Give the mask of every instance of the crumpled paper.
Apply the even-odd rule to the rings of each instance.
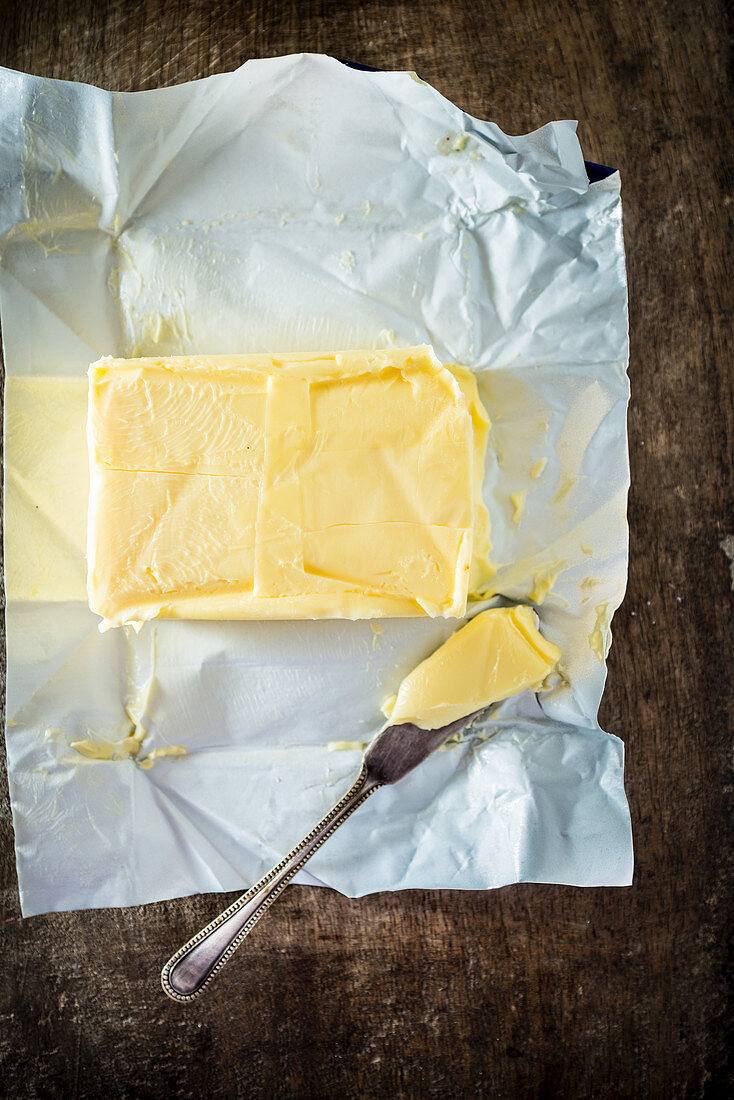
[[[122,94],[0,70],[0,296],[6,364],[6,565],[8,656],[7,744],[22,912],[135,904],[199,892],[246,888],[277,862],[342,794],[359,770],[360,752],[339,742],[367,742],[383,722],[379,707],[408,671],[457,627],[447,621],[163,622],[101,634],[85,600],[85,371],[101,355],[313,350],[432,343],[440,358],[472,366],[493,422],[484,491],[492,518],[496,600],[534,600],[544,633],[565,652],[553,690],[503,702],[457,744],[439,752],[397,786],[380,791],[318,852],[298,880],[333,887],[350,896],[413,887],[481,889],[519,881],[622,885],[631,881],[632,854],[621,742],[597,726],[611,618],[624,593],[627,558],[627,314],[618,175],[589,185],[573,122],[555,122],[528,136],[512,137],[464,113],[413,74],[357,72],[326,56],[301,55],[248,62],[235,72],[160,91]],[[123,739],[132,729],[145,730],[144,751],[179,743],[189,754],[144,768],[131,758],[88,760],[69,746],[77,739]]]

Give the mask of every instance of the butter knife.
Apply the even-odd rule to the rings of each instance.
[[[388,726],[375,737],[365,751],[360,772],[351,788],[293,850],[259,881],[177,951],[162,968],[161,981],[165,993],[174,1000],[187,1003],[198,997],[228,961],[251,930],[293,877],[346,819],[379,787],[397,782],[453,736],[472,722],[482,711],[478,711],[435,730],[425,730],[409,723]]]

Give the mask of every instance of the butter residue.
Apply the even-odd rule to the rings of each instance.
[[[596,618],[594,628],[589,636],[589,646],[599,661],[603,664],[608,653],[610,636],[609,631],[610,618],[609,611],[609,603],[602,603],[595,608]]]
[[[190,340],[187,315],[181,306],[169,314],[163,314],[157,311],[137,315],[131,311],[131,319],[135,334],[135,342],[130,352],[133,357],[143,355],[162,346],[180,346],[182,342]]]
[[[461,132],[452,138],[450,134],[439,139],[436,143],[437,151],[443,155],[448,155],[455,152],[459,152],[463,151],[467,144],[469,136],[466,132]]]
[[[142,755],[139,755],[146,732],[143,727],[116,741],[84,739],[71,742],[70,747],[88,759],[99,761],[113,761],[132,758],[139,767],[149,770],[157,760],[168,757],[179,757],[188,755],[189,750],[184,746],[172,744],[154,749]]]
[[[80,234],[99,228],[98,221],[101,209],[96,201],[88,210],[71,210],[67,213],[51,213],[45,218],[30,218],[25,221],[16,223],[9,228],[2,237],[2,243],[5,248],[18,239],[29,242],[42,250],[45,258],[54,253],[62,253],[66,255],[81,254],[82,248]]]
[[[140,728],[139,730],[135,730],[125,737],[115,741],[107,740],[95,740],[88,738],[72,741],[69,746],[80,754],[89,759],[103,761],[115,760],[130,757],[136,758],[140,750],[142,741],[146,734],[144,729]]]
[[[147,637],[149,644],[145,646],[146,635],[138,637],[130,627],[124,628],[126,681],[127,685],[124,712],[129,725],[128,731],[121,738],[91,737],[71,741],[70,747],[88,759],[98,761],[115,761],[132,758],[139,767],[147,770],[159,759],[172,756],[180,757],[188,754],[187,748],[180,745],[168,745],[140,754],[147,732],[145,718],[155,677],[155,666],[156,658],[154,629],[150,628]]]
[[[139,303],[144,300],[145,282],[132,251],[124,244],[122,239],[115,239],[112,244],[115,262],[111,264],[107,280],[108,291],[115,300],[120,301],[123,286],[128,287],[125,296],[127,304],[122,313],[122,351],[129,357],[135,358],[144,355],[160,355],[180,350],[192,341],[184,292],[172,282],[161,288],[156,309],[143,309]]]
[[[510,499],[514,509],[512,517],[512,524],[519,525],[525,510],[527,493],[524,491],[515,492],[510,494]]]
[[[410,722],[424,729],[437,728],[530,688],[537,691],[561,657],[560,649],[542,636],[537,626],[537,617],[531,607],[520,605],[512,607],[491,609],[481,613],[449,638],[447,642],[414,669],[402,682],[396,695],[385,701],[382,709],[392,724]]]
[[[138,759],[137,762],[140,767],[146,770],[150,769],[156,760],[168,757],[179,757],[188,755],[188,748],[178,745],[169,745],[161,747],[152,750],[143,757]]]
[[[328,742],[326,747],[328,752],[345,751],[363,751],[367,743],[355,740],[338,740]]]
[[[529,599],[536,604],[542,604],[550,592],[551,592],[559,574],[564,570],[566,564],[565,561],[559,561],[543,568],[534,575],[534,585],[529,595]]]
[[[555,493],[551,498],[550,503],[559,503],[566,499],[572,490],[578,482],[577,478],[564,473],[560,476],[558,487]]]
[[[538,479],[543,472],[547,464],[547,457],[543,457],[534,463],[530,470],[530,477],[533,479]]]

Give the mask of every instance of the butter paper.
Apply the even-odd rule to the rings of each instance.
[[[85,596],[86,456],[86,369],[99,356],[341,349],[431,343],[442,360],[470,365],[493,421],[483,493],[493,520],[494,601],[533,601],[544,633],[564,651],[562,673],[549,693],[504,701],[458,744],[438,753],[398,785],[378,792],[313,859],[299,881],[330,886],[349,895],[413,887],[481,889],[519,881],[620,885],[631,882],[632,855],[621,742],[597,726],[611,616],[623,597],[627,558],[627,315],[618,175],[589,186],[573,122],[555,122],[526,137],[511,137],[459,110],[411,73],[358,73],[327,57],[302,55],[249,62],[235,72],[160,91],[122,94],[0,70],[0,294],[6,367],[5,532],[8,653],[7,742],[22,912],[134,904],[198,892],[246,888],[271,867],[341,795],[359,770],[360,748],[382,725],[380,706],[407,673],[459,624],[448,621],[162,622],[100,633]],[[130,736],[143,743],[138,758],[90,759],[71,747],[76,741],[114,747]],[[151,756],[169,746],[185,746],[186,756]]]

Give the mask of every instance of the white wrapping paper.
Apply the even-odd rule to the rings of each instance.
[[[441,358],[473,367],[493,423],[484,492],[492,515],[497,598],[536,599],[542,629],[564,652],[563,677],[549,693],[503,703],[461,743],[438,753],[398,785],[376,793],[311,862],[299,881],[329,885],[350,896],[411,887],[489,888],[517,881],[620,885],[631,882],[632,855],[621,742],[597,726],[611,616],[624,594],[627,553],[627,316],[618,176],[589,186],[573,122],[559,122],[515,139],[461,111],[411,73],[359,73],[326,56],[304,55],[248,62],[235,72],[159,91],[127,95],[0,70],[0,295],[10,411],[6,410],[7,742],[22,912],[136,904],[198,892],[246,888],[285,853],[341,795],[359,770],[359,749],[334,749],[333,741],[367,741],[382,724],[380,704],[407,672],[458,625],[446,621],[164,622],[101,634],[84,598],[83,376],[98,356],[338,349],[429,342]],[[75,739],[122,739],[136,723],[147,731],[143,750],[183,744],[188,756],[162,759],[146,771],[134,759],[88,760],[69,747]]]

